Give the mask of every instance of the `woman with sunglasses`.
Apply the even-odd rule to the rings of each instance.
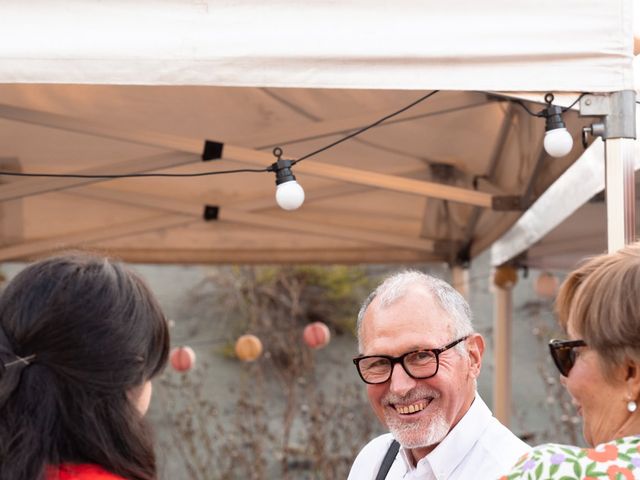
[[[151,480],[157,477],[152,438],[143,418],[150,401],[151,389],[150,379],[162,370],[167,360],[169,344],[167,322],[154,297],[142,279],[119,263],[88,255],[76,254],[43,260],[27,267],[10,282],[0,296],[0,480]]]
[[[569,336],[567,341],[552,340],[549,346],[551,355],[562,376],[561,381],[570,394],[583,420],[583,435],[590,448],[554,444],[540,445],[520,460],[511,472],[501,479],[561,479],[565,478],[594,479],[640,479],[640,414],[637,403],[640,399],[640,244],[634,244],[616,252],[595,257],[570,274],[561,289],[557,301],[557,310],[560,323]]]

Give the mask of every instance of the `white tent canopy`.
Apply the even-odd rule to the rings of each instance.
[[[186,85],[429,90],[577,91],[606,92],[633,88],[631,68],[632,28],[631,0],[545,0],[475,1],[471,0],[429,1],[316,0],[312,2],[236,0],[221,2],[209,0],[115,0],[110,2],[77,0],[4,0],[0,6],[3,20],[0,32],[0,83],[52,83],[141,85]]]
[[[7,1],[0,4],[0,110],[1,168],[25,172],[80,173],[197,172],[267,166],[275,160],[269,151],[280,145],[288,158],[298,158],[377,120],[436,88],[444,90],[385,124],[295,166],[294,172],[307,191],[308,202],[297,212],[281,212],[273,202],[273,174],[243,174],[187,179],[131,179],[100,182],[74,179],[9,179],[0,187],[2,241],[0,260],[26,258],[60,248],[89,245],[135,261],[253,262],[286,261],[466,261],[491,245],[583,152],[578,145],[563,159],[550,159],[541,148],[545,122],[491,91],[541,102],[545,91],[555,92],[558,104],[568,106],[580,92],[614,92],[633,88],[631,1],[405,1],[227,2],[172,0],[141,1]],[[201,162],[206,139],[224,144],[220,160]],[[577,144],[581,122],[574,111],[564,115]],[[213,213],[206,222],[202,217],[207,204]]]
[[[97,174],[116,173],[215,171],[271,165],[273,146],[283,147],[286,157],[297,158],[329,144],[403,107],[431,90],[443,90],[386,123],[296,165],[294,172],[307,191],[308,201],[296,212],[283,212],[274,205],[273,174],[242,174],[183,179],[12,178],[0,176],[0,260],[23,259],[63,248],[82,246],[105,250],[131,261],[202,262],[328,262],[443,261],[464,263],[499,239],[583,152],[578,145],[565,158],[552,159],[543,151],[544,122],[509,100],[509,96],[541,102],[545,92],[555,92],[557,105],[568,106],[583,91],[594,108],[633,88],[631,0],[543,0],[433,1],[328,0],[309,2],[282,0],[277,2],[189,0],[118,1],[80,0],[7,0],[0,3],[0,169],[6,171]],[[502,291],[496,326],[495,412],[503,421],[509,422],[508,292]],[[629,164],[630,138],[623,136],[607,140],[605,152],[621,164]],[[574,109],[562,115],[577,144],[582,124]],[[207,140],[215,143],[213,159],[202,162]]]

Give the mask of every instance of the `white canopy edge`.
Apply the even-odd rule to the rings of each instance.
[[[632,0],[521,0],[499,1],[453,0],[446,2],[431,0],[340,0],[262,2],[255,0],[140,0],[87,1],[83,0],[4,0],[0,5],[0,83],[136,84],[141,85],[199,85],[328,88],[484,90],[503,91],[579,91],[602,92],[632,89]]]
[[[605,188],[605,176],[604,143],[599,137],[574,164],[570,166],[564,174],[553,183],[504,235],[491,246],[491,266],[499,266],[512,259],[532,246],[566,219],[594,196]],[[640,169],[640,147],[636,142],[636,150],[634,170]]]

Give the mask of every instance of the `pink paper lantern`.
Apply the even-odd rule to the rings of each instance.
[[[535,284],[535,290],[537,295],[541,298],[548,299],[552,299],[556,296],[559,286],[559,282],[558,278],[554,275],[548,272],[543,272],[537,277]]]
[[[193,349],[187,346],[181,346],[175,348],[171,350],[170,357],[170,362],[173,369],[179,372],[186,372],[190,370],[195,366],[196,358],[195,351],[194,353]]]
[[[310,348],[319,349],[325,347],[329,343],[331,336],[329,328],[322,322],[315,322],[306,326],[303,332],[303,340]]]

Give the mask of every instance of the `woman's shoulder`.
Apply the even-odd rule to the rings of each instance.
[[[511,471],[499,480],[510,480],[536,478],[549,478],[553,479],[570,478],[619,478],[631,479],[640,478],[640,436],[630,436],[601,444],[593,448],[584,448],[575,446],[549,443],[535,447],[528,453],[521,457]]]
[[[126,480],[121,477],[107,471],[100,466],[88,464],[63,464],[56,467],[50,467],[47,472],[47,480]]]

